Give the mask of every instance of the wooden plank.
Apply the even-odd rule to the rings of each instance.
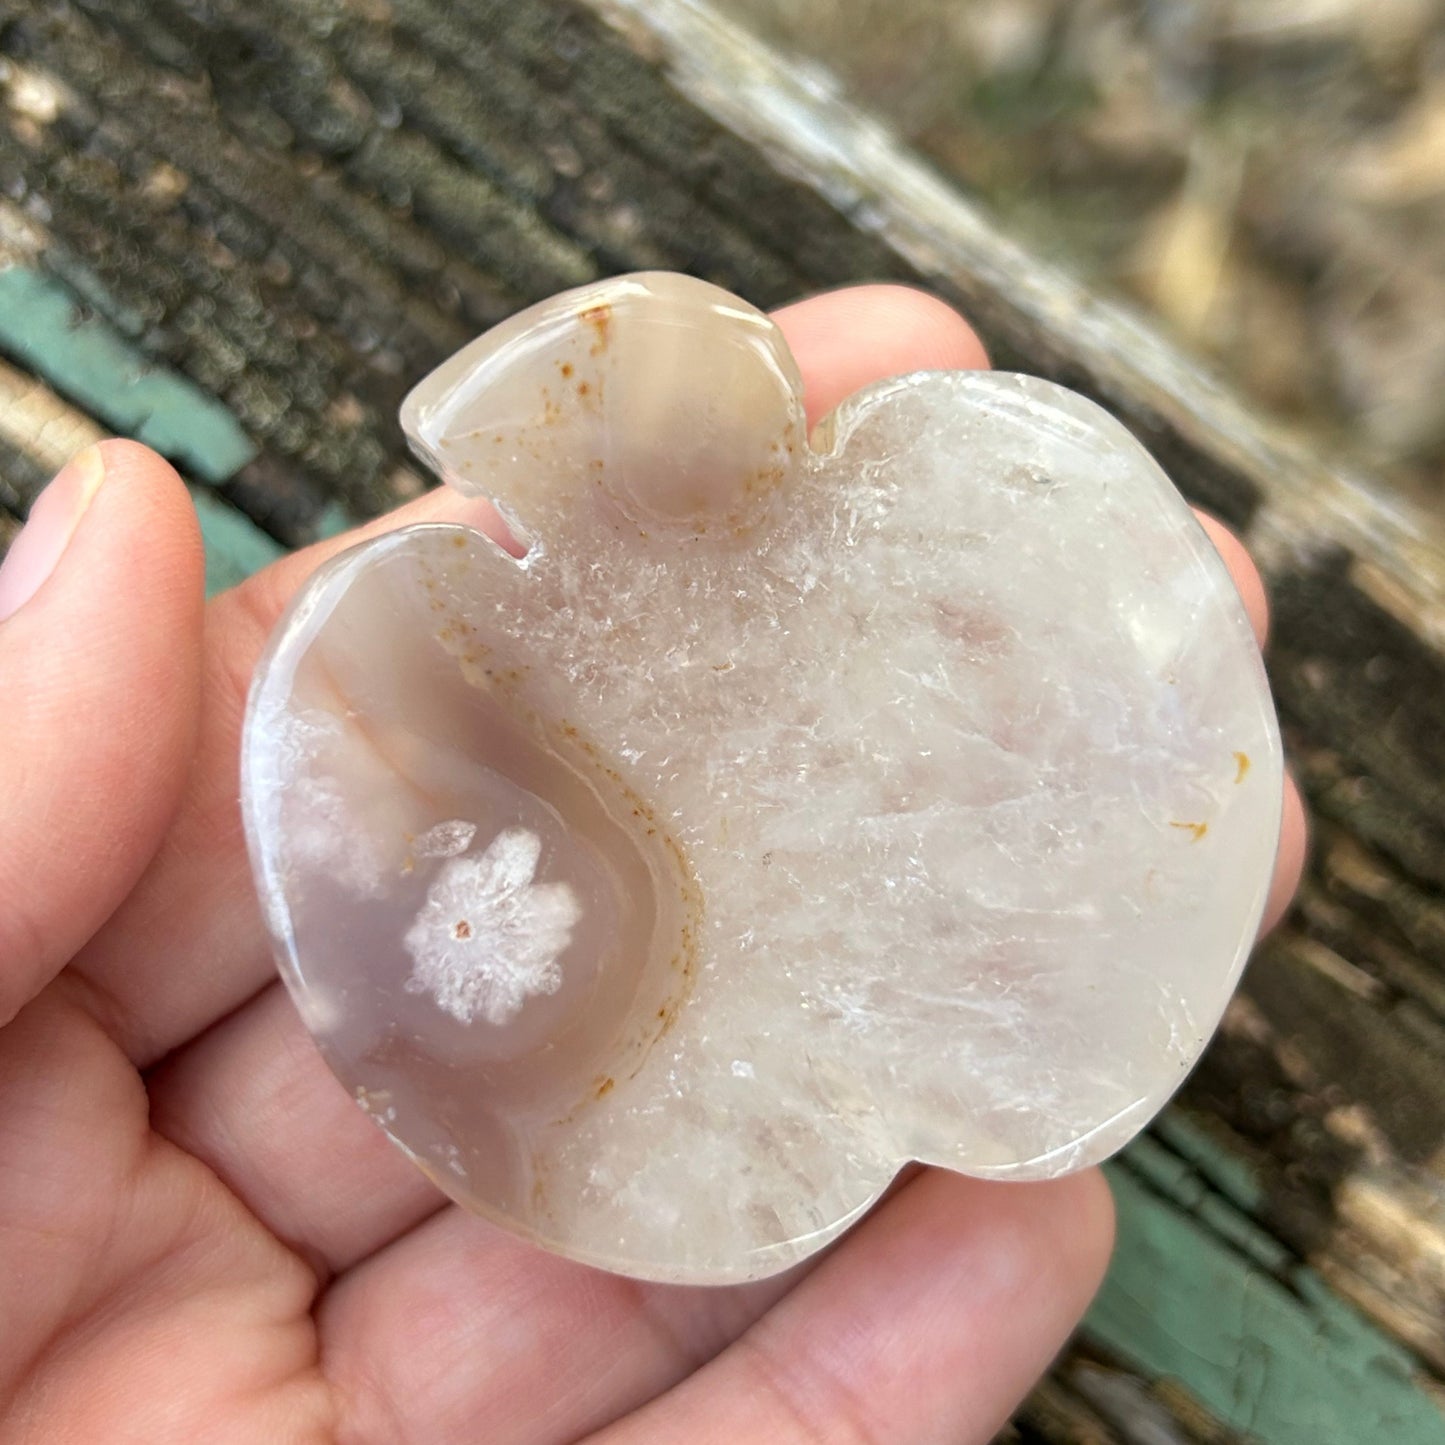
[[[1323,1441],[1387,1441],[1436,1445],[1445,1429],[1439,1408],[1417,1383],[1417,1362],[1331,1292],[1313,1271],[1294,1264],[1280,1245],[1215,1193],[1177,1156],[1145,1136],[1109,1172],[1119,1215],[1121,1248],[1085,1326],[1093,1339],[1156,1376],[1183,1380],[1212,1417],[1244,1437],[1262,1436],[1274,1445],[1319,1445]]]
[[[37,493],[74,453],[108,435],[108,429],[56,393],[45,381],[0,361],[0,557],[7,549]],[[205,548],[207,596],[226,589],[282,554],[284,548],[235,507],[207,487],[192,485],[190,490],[197,512]],[[71,342],[67,337],[54,356],[43,341],[31,348],[38,360],[64,378]],[[332,517],[332,524],[344,524],[344,517]]]
[[[72,456],[107,434],[88,414],[68,404],[41,380],[0,360],[0,445],[9,459],[0,500],[17,515],[25,515],[36,491]]]
[[[15,265],[0,270],[0,350],[34,366],[39,361],[53,386],[114,431],[137,438],[201,478],[215,482],[225,480],[254,458],[257,451],[228,410],[211,396],[169,369],[150,365],[105,323],[87,317],[62,284],[27,266]]]
[[[193,488],[192,497],[196,507],[205,547],[207,596],[214,595],[231,587],[283,554],[285,549],[242,513],[210,492]]]

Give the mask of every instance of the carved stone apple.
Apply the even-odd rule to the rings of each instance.
[[[994,373],[920,373],[859,392],[807,437],[796,367],[773,323],[736,297],[680,275],[641,275],[596,284],[532,308],[467,347],[416,388],[402,418],[414,445],[451,485],[494,499],[526,555],[463,527],[413,526],[353,548],[314,576],[280,627],[255,680],[243,749],[245,813],[257,876],[285,978],[332,1069],[385,1130],[455,1199],[551,1249],[611,1269],[661,1280],[735,1282],[783,1269],[836,1237],[911,1159],[997,1179],[1042,1179],[1097,1161],[1126,1143],[1170,1097],[1215,1027],[1259,922],[1279,831],[1282,756],[1264,674],[1245,613],[1224,566],[1175,489],[1127,431],[1092,403],[1044,381]]]

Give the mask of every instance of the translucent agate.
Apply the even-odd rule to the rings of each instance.
[[[411,526],[353,548],[314,575],[278,629],[254,682],[242,757],[248,841],[283,974],[326,1060],[363,1108],[456,1201],[553,1251],[612,1270],[667,1281],[740,1282],[788,1267],[835,1238],[914,1159],[994,1180],[1046,1179],[1100,1160],[1131,1138],[1172,1094],[1218,1022],[1260,919],[1280,822],[1281,750],[1261,662],[1230,576],[1175,489],[1131,435],[1091,402],[1042,380],[994,373],[917,373],[858,392],[807,436],[798,370],[773,322],[732,295],[678,275],[612,279],[532,307],[464,349],[416,387],[402,413],[411,443],[450,485],[494,500],[518,544],[510,549],[462,526]]]

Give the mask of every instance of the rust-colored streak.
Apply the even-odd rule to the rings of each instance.
[[[566,1127],[586,1108],[638,1075],[656,1044],[672,1030],[696,980],[703,908],[702,894],[681,846],[659,822],[653,807],[631,787],[618,769],[610,766],[603,752],[568,719],[547,722],[537,719],[539,729],[556,737],[558,754],[574,765],[581,765],[615,786],[630,822],[675,868],[675,885],[682,913],[677,950],[668,963],[672,977],[667,997],[639,1018],[617,1050],[610,1074],[596,1076],[572,1107],[553,1121],[554,1127]]]
[[[1205,822],[1171,821],[1169,825],[1173,828],[1190,832],[1192,836],[1190,842],[1200,842],[1207,834],[1209,824]]]
[[[1233,754],[1237,767],[1237,772],[1234,780],[1236,784],[1242,783],[1251,766],[1251,759],[1247,753],[1236,750]]]
[[[594,337],[589,353],[595,357],[601,355],[609,345],[612,320],[612,306],[608,303],[600,303],[583,310],[579,315],[580,322],[592,329]]]

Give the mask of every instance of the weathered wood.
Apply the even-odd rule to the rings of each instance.
[[[229,412],[208,393],[168,371],[156,371],[107,327],[75,321],[73,299],[65,288],[35,269],[15,265],[0,272],[0,340],[11,355],[32,366],[37,362],[36,347],[43,348],[43,363],[80,407],[118,433],[130,435],[169,456],[198,477],[213,482],[226,480],[255,457],[256,449]]]
[[[111,425],[116,412],[146,418],[136,406],[133,391],[140,390],[144,399],[162,400],[161,413],[194,400],[191,384],[154,366],[142,370],[134,353],[101,323],[91,320],[63,329],[59,338],[54,337],[48,305],[37,313],[26,309],[0,311],[0,345],[19,339],[12,351],[30,352],[43,336],[51,339],[41,358],[47,372],[63,381],[74,377],[75,347],[81,343],[94,348],[90,355],[114,364],[113,386],[102,399],[101,412],[108,424],[104,426],[32,376],[0,361],[0,551],[3,555],[38,492],[71,455],[116,431],[142,431]],[[191,486],[206,552],[207,595],[226,589],[282,554],[283,547],[211,488]],[[204,445],[189,427],[161,430],[184,452]],[[208,471],[231,444],[225,428],[210,427],[217,448],[208,460]],[[0,297],[17,274],[14,267],[0,273]]]
[[[0,257],[26,265],[25,294],[65,298],[79,329],[0,313],[0,348],[21,364],[0,378],[0,538],[91,417],[136,430],[135,385],[219,399],[257,455],[230,475],[207,444],[160,438],[194,478],[218,481],[200,502],[215,584],[261,563],[279,540],[291,546],[415,492],[393,413],[406,386],[450,348],[519,305],[585,276],[648,264],[698,271],[767,305],[828,284],[884,277],[927,283],[967,309],[1000,361],[1076,384],[1124,416],[1192,496],[1246,530],[1275,592],[1272,674],[1295,761],[1318,819],[1315,857],[1297,910],[1251,965],[1242,996],[1174,1112],[1114,1169],[1124,1225],[1118,1262],[1082,1341],[1015,1422],[1020,1441],[1168,1440],[1439,1439],[1445,1305],[1445,554],[1438,523],[1386,501],[1257,420],[1145,326],[1040,265],[970,204],[821,86],[688,0],[597,0],[622,32],[568,1],[88,0],[77,6],[20,2],[0,31],[0,60],[29,79],[27,102],[0,111]],[[99,391],[83,381],[92,346],[115,358]]]
[[[25,515],[39,490],[68,457],[106,434],[90,417],[62,401],[49,387],[31,375],[0,360],[0,506],[16,524]],[[0,535],[6,546],[17,527],[9,526]],[[0,311],[0,329],[7,315]]]
[[[1179,1119],[1138,1140],[1109,1172],[1126,1244],[1089,1316],[1088,1333],[1094,1340],[1145,1365],[1152,1376],[1186,1381],[1202,1412],[1249,1436],[1262,1430],[1274,1445],[1300,1445],[1381,1438],[1427,1442],[1441,1439],[1442,1419],[1415,1389],[1413,1360],[1406,1349],[1391,1344],[1324,1286],[1322,1278],[1218,1190],[1166,1140],[1179,1134]]]

